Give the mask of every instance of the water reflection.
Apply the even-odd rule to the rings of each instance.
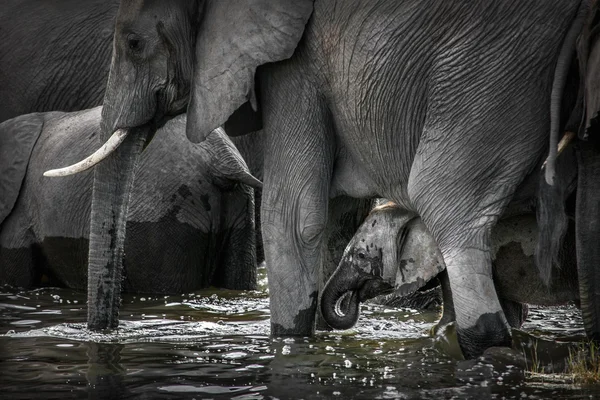
[[[437,312],[387,308],[367,304],[356,328],[342,332],[320,332],[315,338],[269,339],[268,302],[265,292],[204,291],[175,296],[126,296],[123,303],[120,328],[111,334],[90,333],[85,326],[85,298],[83,294],[61,289],[50,289],[22,292],[6,288],[0,295],[0,397],[13,399],[60,398],[112,399],[117,398],[210,398],[261,399],[313,398],[368,399],[404,398],[412,399],[469,398],[576,398],[600,394],[598,388],[507,380],[507,376],[479,368],[461,375],[458,360],[449,356],[427,333],[437,317]],[[531,331],[541,337],[549,357],[558,358],[560,345],[553,340],[557,337],[568,341],[582,334],[581,320],[576,309],[567,307],[549,310],[533,308],[523,332],[515,336],[525,351],[532,346]],[[480,373],[490,373],[490,378],[476,379]]]
[[[85,343],[88,360],[86,375],[89,399],[116,399],[128,397],[129,393],[124,381],[124,377],[126,370],[121,364],[121,357],[120,353],[124,346],[121,344],[115,344],[89,342]]]

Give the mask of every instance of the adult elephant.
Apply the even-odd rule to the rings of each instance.
[[[176,294],[213,286],[234,289],[256,289],[256,269],[254,223],[254,195],[251,188],[238,182],[258,183],[246,169],[232,170],[230,165],[223,165],[212,147],[221,141],[230,142],[223,132],[213,134],[211,143],[196,145],[189,142],[185,136],[186,115],[181,115],[165,122],[142,155],[136,169],[136,183],[131,192],[131,203],[127,217],[127,236],[125,240],[123,290],[133,292]],[[0,150],[11,149],[0,158],[0,185],[3,195],[0,206],[0,282],[23,287],[34,287],[42,283],[84,290],[87,285],[87,265],[93,173],[88,172],[58,180],[45,179],[41,173],[58,162],[72,162],[98,147],[101,113],[101,106],[93,109],[70,113],[56,112],[29,114],[0,123]],[[262,159],[260,136],[254,134],[254,143],[238,142],[239,147],[248,160]]]
[[[0,44],[0,122],[31,112],[56,111],[74,111],[101,105],[109,72],[114,26],[119,0],[60,0],[49,2],[33,0],[4,0],[0,9],[0,25],[2,33]]]
[[[458,338],[467,357],[476,356],[489,346],[510,345],[511,335],[492,282],[489,233],[526,175],[543,157],[548,136],[552,87],[564,74],[562,49],[570,49],[588,11],[588,2],[579,0],[425,1],[283,1],[251,0],[228,2],[207,0],[198,2],[137,0],[122,3],[117,18],[114,53],[103,113],[104,138],[183,110],[189,96],[187,134],[192,141],[202,141],[212,129],[225,123],[229,134],[243,133],[256,109],[263,122],[266,141],[264,187],[261,211],[271,299],[271,331],[273,335],[309,335],[313,333],[318,290],[317,275],[330,218],[329,200],[341,194],[357,198],[387,197],[420,216],[440,247],[448,271],[457,311]],[[127,170],[107,163],[96,169],[96,181],[115,182],[111,169]],[[141,147],[141,136],[130,134],[118,151],[119,155]],[[132,160],[136,157],[118,155],[113,159]]]

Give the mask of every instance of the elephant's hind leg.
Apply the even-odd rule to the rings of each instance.
[[[254,189],[242,184],[233,191],[223,193],[221,198],[225,224],[225,236],[222,251],[224,253],[213,279],[214,286],[237,290],[255,290],[257,285],[256,231],[255,218]]]
[[[423,133],[411,172],[408,189],[410,199],[440,247],[447,268],[457,322],[457,334],[462,351],[467,358],[478,357],[487,348],[495,346],[511,346],[510,328],[499,301],[493,281],[491,251],[491,230],[512,198],[517,187],[536,162],[536,149],[542,148],[540,129],[545,125],[534,118],[527,124],[516,120],[500,125],[497,119],[502,118],[502,114],[483,116],[473,119],[464,114],[453,117],[453,126],[433,123]]]

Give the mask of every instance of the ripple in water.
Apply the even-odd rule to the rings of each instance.
[[[362,314],[356,327],[347,331],[319,332],[312,338],[270,338],[268,299],[265,292],[202,291],[176,296],[124,296],[120,328],[106,334],[87,331],[85,323],[85,295],[62,289],[44,289],[22,292],[7,288],[0,293],[0,366],[1,398],[89,398],[233,398],[237,399],[312,398],[368,399],[405,398],[411,399],[468,398],[574,398],[600,394],[593,388],[582,389],[569,385],[541,385],[537,382],[509,384],[497,379],[473,384],[460,383],[455,377],[457,361],[441,351],[428,332],[437,318],[437,312],[385,308],[371,304],[362,306]],[[547,339],[581,337],[582,330],[579,312],[570,307],[552,309],[532,308],[528,321],[523,329],[526,343],[529,332]]]

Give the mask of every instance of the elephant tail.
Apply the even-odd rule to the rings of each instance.
[[[555,69],[551,95],[550,116],[550,143],[548,156],[545,164],[545,179],[548,185],[554,185],[556,173],[556,161],[558,154],[558,142],[561,123],[560,119],[563,96],[574,54],[575,54],[577,40],[583,28],[588,15],[591,9],[592,0],[581,0],[579,8],[562,44]]]

